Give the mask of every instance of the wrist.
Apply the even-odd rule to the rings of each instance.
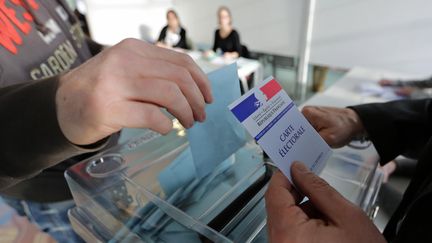
[[[360,140],[366,140],[367,134],[362,122],[360,118],[356,112],[353,109],[349,108],[344,109],[346,110],[347,115],[350,125],[351,130],[351,134],[352,138],[360,138]]]
[[[69,73],[60,76],[55,99],[56,105],[56,110],[58,123],[61,130],[66,139],[72,144],[79,146],[85,146],[93,143],[97,141],[84,141],[81,136],[81,134],[90,134],[90,132],[81,125],[84,123],[83,119],[77,118],[75,114],[81,114],[78,103],[74,102],[71,96],[75,93],[74,86],[70,84]]]

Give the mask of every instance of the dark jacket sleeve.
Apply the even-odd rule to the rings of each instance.
[[[66,159],[79,154],[99,150],[104,146],[106,141],[85,147],[77,146],[69,142],[64,136],[59,126],[57,118],[55,99],[58,83],[58,76],[53,78],[5,87],[0,89],[0,132],[1,136],[0,143],[0,189],[4,188],[35,175],[44,169],[52,166]]]
[[[233,35],[234,47],[235,51],[239,54],[240,57],[242,53],[242,46],[240,41],[240,37],[237,31],[235,30],[233,30]]]
[[[86,42],[93,57],[94,56],[98,54],[98,53],[102,51],[105,46],[95,41],[88,37],[86,37]]]
[[[187,41],[186,30],[183,28],[181,28],[180,34],[180,38],[179,42],[173,47],[176,47],[184,49],[190,49],[190,47],[188,45]]]
[[[398,81],[396,82],[396,86],[406,87],[423,88],[432,88],[432,77],[428,78],[430,79],[421,80],[403,81]]]
[[[420,152],[431,136],[432,134],[432,104],[430,99],[422,100],[410,100],[396,101],[385,103],[380,103],[368,104],[350,107],[358,114],[369,136],[380,156],[382,164],[386,163],[401,154],[409,153],[411,154]]]
[[[165,26],[161,31],[159,36],[158,39],[159,42],[164,42],[165,36],[166,38],[167,26]]]
[[[215,53],[217,49],[220,48],[219,39],[220,39],[219,34],[219,30],[216,30],[214,36],[213,48],[212,49]]]
[[[389,87],[390,86],[397,87],[408,87],[421,88],[419,89],[426,88],[432,88],[432,77],[431,77],[427,79],[415,80],[396,80],[390,81]]]

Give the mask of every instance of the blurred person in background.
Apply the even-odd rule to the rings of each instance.
[[[232,16],[230,11],[227,7],[223,6],[218,9],[217,13],[218,21],[219,28],[215,31],[214,40],[212,51],[217,53],[219,49],[225,58],[232,59],[240,57],[242,54],[242,45],[241,45],[239,33],[233,28],[232,23]]]
[[[174,10],[169,10],[166,15],[167,21],[167,25],[163,27],[158,38],[156,45],[161,47],[168,48],[172,48],[191,49],[187,42],[187,38],[186,31],[181,25],[178,15]]]

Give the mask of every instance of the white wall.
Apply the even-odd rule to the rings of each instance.
[[[112,45],[127,37],[142,38],[152,41],[157,38],[161,29],[166,23],[166,11],[172,7],[172,0],[86,0],[88,13],[87,18],[92,36],[97,41],[104,44]],[[144,32],[144,37],[142,36]]]
[[[362,66],[378,68],[423,75],[432,75],[432,1],[426,0],[318,0],[316,13],[314,33],[312,44],[311,61],[317,63],[323,63],[341,67]]]
[[[229,7],[233,16],[233,24],[240,34],[241,41],[253,50],[288,55],[294,55],[298,53],[299,42],[298,38],[301,26],[300,22],[303,4],[301,0],[216,0],[173,0],[174,7],[178,12],[182,22],[192,40],[196,43],[204,43],[213,44],[214,32],[217,27],[217,9],[222,5]]]
[[[347,68],[355,66],[362,66],[425,75],[432,74],[432,1],[428,0],[316,0],[317,4],[312,42],[311,62],[315,63]],[[297,55],[299,46],[299,35],[302,29],[304,0],[173,0],[174,6],[178,11],[193,40],[200,42],[212,43],[213,32],[216,27],[216,11],[219,5],[226,5],[231,8],[233,14],[235,26],[239,31],[243,40],[251,50],[262,51],[284,55]]]
[[[315,63],[348,68],[355,66],[365,66],[423,75],[432,74],[432,0],[317,0],[317,5],[312,42],[311,61]],[[292,56],[297,55],[299,47],[299,37],[302,28],[304,4],[306,0],[139,0],[86,0],[88,5],[90,28],[96,40],[106,44],[113,44],[126,37],[140,37],[139,25],[148,25],[148,38],[155,39],[165,22],[165,13],[168,8],[173,7],[178,11],[182,22],[194,42],[212,44],[217,23],[216,12],[219,5],[227,5],[232,11],[235,27],[240,32],[242,41],[252,50]]]

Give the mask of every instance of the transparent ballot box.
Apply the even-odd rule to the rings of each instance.
[[[265,160],[261,149],[251,140],[212,170],[210,174],[203,177],[196,176],[194,165],[189,159],[190,147],[182,127],[176,127],[169,135],[162,136],[148,130],[133,138],[115,147],[102,152],[73,166],[66,171],[65,175],[77,206],[69,211],[69,217],[75,231],[87,242],[266,242],[266,217],[264,195],[271,175],[275,169],[271,162]],[[335,151],[322,174],[325,179],[351,201],[360,206],[366,211],[371,211],[379,187],[380,177],[376,169],[376,157],[370,156],[375,153],[370,149],[362,150],[344,148]]]

